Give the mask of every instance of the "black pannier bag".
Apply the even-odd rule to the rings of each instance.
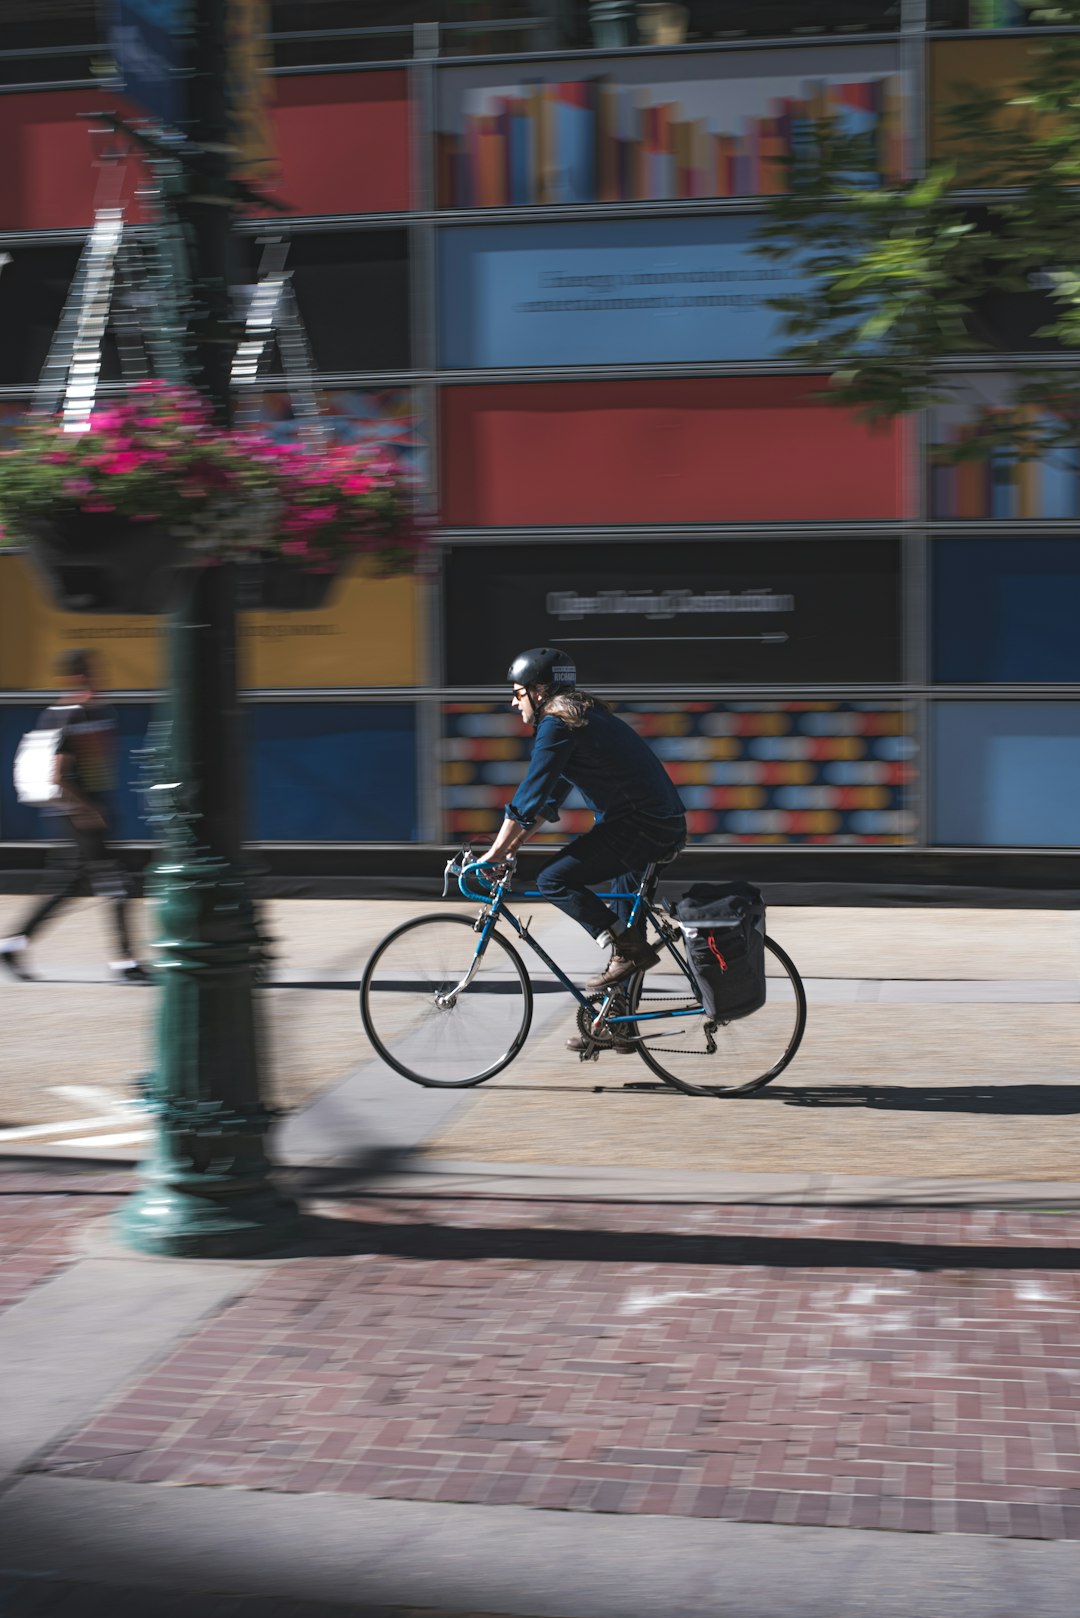
[[[751,1015],[766,1003],[765,950],[765,904],[759,891],[748,883],[734,882],[726,884],[698,884],[689,889],[672,908],[686,941],[689,961],[708,1019],[726,1023]]]

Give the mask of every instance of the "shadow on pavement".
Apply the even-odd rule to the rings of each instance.
[[[202,1618],[234,1618],[250,1614],[252,1618],[361,1618],[499,1618],[498,1614],[414,1608],[361,1601],[344,1605],[338,1602],[279,1600],[265,1600],[257,1596],[217,1595],[195,1588],[188,1592],[166,1591],[151,1585],[104,1585],[60,1579],[50,1575],[39,1576],[11,1574],[0,1579],[0,1609],[6,1618],[146,1618],[151,1611],[155,1618],[189,1618],[194,1611]]]
[[[794,1106],[817,1107],[860,1107],[898,1110],[1013,1115],[1068,1115],[1080,1113],[1080,1084],[1020,1084],[1004,1083],[999,1085],[947,1086],[897,1086],[845,1085],[814,1087],[774,1087],[759,1093],[753,1100],[771,1100]]]
[[[373,1179],[406,1171],[419,1155],[411,1148],[395,1146],[375,1146],[344,1153],[331,1164],[288,1164],[278,1169],[277,1179],[294,1197],[333,1197],[365,1192]]]
[[[692,1235],[644,1230],[577,1229],[549,1226],[480,1228],[416,1222],[388,1222],[384,1212],[372,1220],[366,1210],[343,1210],[341,1218],[306,1215],[299,1240],[273,1258],[360,1255],[458,1262],[493,1259],[539,1262],[809,1268],[897,1269],[914,1271],[965,1270],[1035,1270],[1080,1271],[1080,1246],[951,1244],[834,1237]]]

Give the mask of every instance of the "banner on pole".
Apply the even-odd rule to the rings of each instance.
[[[148,116],[176,128],[187,119],[192,10],[191,0],[110,0],[108,11],[108,37],[125,93]]]
[[[274,163],[276,156],[270,109],[273,82],[270,75],[272,53],[268,37],[270,26],[270,0],[232,0],[229,12],[230,117],[232,128],[232,142],[238,153],[237,167],[242,172]]]

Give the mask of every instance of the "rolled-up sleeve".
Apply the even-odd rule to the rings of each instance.
[[[564,772],[573,753],[576,739],[575,733],[554,716],[540,720],[528,771],[512,802],[506,806],[505,816],[530,830],[540,818],[554,818],[572,783],[564,779]]]

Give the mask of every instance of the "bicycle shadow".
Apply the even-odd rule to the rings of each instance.
[[[759,1093],[753,1099],[805,1107],[861,1107],[872,1109],[1012,1116],[1063,1116],[1080,1114],[1080,1083],[1004,1083],[1000,1084],[904,1086],[896,1085],[775,1086]]]

